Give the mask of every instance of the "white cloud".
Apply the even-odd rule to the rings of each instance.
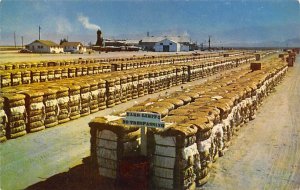
[[[79,16],[77,17],[78,21],[84,26],[84,28],[91,30],[96,30],[101,29],[100,26],[97,25],[89,22],[89,18],[85,16],[81,15],[77,15]]]

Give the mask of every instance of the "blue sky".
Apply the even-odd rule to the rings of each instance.
[[[6,45],[13,44],[13,33],[16,32],[17,38],[17,43],[20,44],[21,40],[20,36],[24,36],[24,43],[26,44],[38,38],[38,24],[42,27],[42,39],[48,39],[57,42],[62,38],[68,36],[70,41],[81,41],[85,43],[91,42],[95,43],[96,39],[96,27],[101,27],[106,38],[128,38],[139,39],[146,35],[147,30],[152,35],[156,36],[161,35],[187,35],[199,43],[205,41],[211,34],[214,44],[245,44],[260,43],[278,41],[282,42],[289,39],[300,38],[300,3],[296,0],[197,0],[192,1],[144,0],[128,1],[66,0],[0,0],[0,45]]]

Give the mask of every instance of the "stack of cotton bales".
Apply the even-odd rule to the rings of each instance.
[[[82,76],[82,67],[80,66],[76,66],[76,77],[78,77]]]
[[[48,128],[56,126],[58,123],[58,117],[57,119],[58,111],[58,103],[56,97],[57,90],[53,89],[45,89],[43,90],[44,94],[44,100],[43,100],[45,107],[45,119],[44,123],[46,128]]]
[[[76,84],[69,85],[67,84],[64,86],[69,86],[69,111],[70,109],[69,116],[71,120],[73,120],[78,118],[82,115],[80,113],[81,111],[81,96],[80,89],[81,89],[80,85]]]
[[[106,81],[101,79],[98,79],[98,86],[99,92],[98,99],[99,97],[98,102],[98,109],[101,110],[105,109],[106,107],[106,98],[107,100],[106,93]]]
[[[134,99],[138,98],[138,75],[137,74],[133,74],[132,77],[132,98]]]
[[[115,105],[117,105],[121,103],[121,89],[120,78],[118,77],[113,77],[115,81]]]
[[[41,69],[40,72],[40,82],[44,82],[48,81],[48,70],[46,69]]]
[[[56,87],[52,87],[57,90],[57,100],[59,109],[58,120],[59,124],[64,123],[70,120],[69,116],[70,112],[69,103],[69,88],[62,86],[54,86]]]
[[[12,71],[11,74],[11,86],[16,86],[22,84],[22,76],[20,71]]]
[[[81,86],[80,91],[80,95],[81,103],[80,114],[81,116],[85,116],[90,114],[90,105],[91,99],[90,84],[86,83],[76,83]]]
[[[51,81],[55,79],[55,69],[51,68],[49,68],[48,71],[48,81]]]
[[[23,70],[21,71],[22,75],[22,84],[30,84],[31,82],[31,72],[27,70]]]
[[[61,79],[69,78],[68,77],[68,68],[66,67],[60,67],[61,71]]]
[[[23,94],[26,96],[25,102],[27,113],[27,124],[26,122],[28,132],[35,132],[46,129],[45,128],[44,122],[45,120],[45,106],[43,102],[44,94],[41,89],[39,90],[35,90],[29,89],[27,90],[19,92]]]
[[[124,103],[127,101],[127,92],[128,94],[127,89],[128,89],[127,76],[121,76],[120,79],[120,91],[121,91],[120,96],[120,100],[123,104]]]
[[[8,72],[1,72],[0,75],[1,79],[0,77],[1,82],[0,80],[1,84],[1,88],[11,86],[11,74]]]
[[[155,133],[154,136],[154,143],[155,149],[153,160],[153,178],[154,185],[156,189],[195,189],[196,184],[195,181],[196,177],[195,173],[201,169],[200,156],[197,148],[196,139],[197,128],[193,125],[189,124],[176,124],[176,125]]]
[[[62,77],[62,69],[58,68],[55,68],[54,73],[54,79],[56,80],[60,80]]]
[[[132,99],[133,86],[132,79],[132,75],[126,75],[127,77],[127,99],[128,101]]]
[[[151,94],[155,93],[155,88],[156,84],[155,75],[153,71],[150,71],[149,74],[149,79],[150,83],[149,84],[149,88],[148,93]]]
[[[39,83],[40,81],[40,70],[32,70],[31,73],[31,83]]]
[[[13,93],[5,93],[3,94],[2,94],[5,101],[4,102],[4,109],[6,113],[8,120],[8,124],[6,129],[6,133],[8,138],[16,138],[20,136],[22,136],[26,134],[26,122],[25,124],[26,118],[25,97],[25,95]]]
[[[89,80],[88,83],[90,84],[90,88],[91,98],[90,105],[91,113],[95,113],[95,112],[99,111],[99,101],[98,103],[99,97],[99,92],[100,94],[99,86],[98,82],[95,80]]]
[[[118,174],[119,168],[119,163],[122,158],[131,155],[135,155],[139,148],[140,134],[139,128],[131,126],[127,126],[122,123],[122,119],[120,117],[112,116],[106,116],[93,119],[89,124],[91,131],[91,155],[92,159],[97,165],[98,170],[100,175],[110,178],[116,179],[120,175]]]
[[[138,76],[138,87],[137,85],[138,96],[140,97],[144,96],[144,81],[145,83],[144,78],[144,74],[143,73],[139,73]]]
[[[76,77],[76,68],[74,67],[69,67],[68,70],[68,78],[72,78]]]
[[[107,107],[109,108],[115,106],[115,80],[112,78],[107,78],[106,81],[106,87],[107,99],[106,104],[107,102]]]
[[[0,97],[0,143],[6,141],[6,128],[8,120],[7,116],[4,110],[4,98]]]

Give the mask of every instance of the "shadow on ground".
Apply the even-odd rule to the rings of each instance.
[[[61,173],[53,176],[45,180],[38,183],[32,185],[26,188],[28,190],[58,190],[96,190],[124,190],[141,189],[127,184],[121,183],[116,183],[115,181],[108,178],[100,177],[97,173],[96,167],[92,167],[90,160],[90,157],[83,159],[83,164],[82,164],[70,169],[68,172]]]

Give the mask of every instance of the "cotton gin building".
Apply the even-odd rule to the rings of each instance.
[[[178,42],[174,40],[171,40],[167,38],[166,38],[162,40],[156,43],[155,42],[154,50],[157,52],[174,52],[185,51],[189,51],[189,46],[187,46]]]

